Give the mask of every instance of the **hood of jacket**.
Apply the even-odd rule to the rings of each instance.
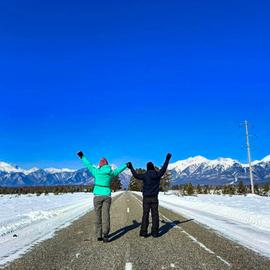
[[[110,174],[112,171],[112,169],[110,165],[104,165],[98,169],[100,173],[105,174]]]

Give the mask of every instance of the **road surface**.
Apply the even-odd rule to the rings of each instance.
[[[4,268],[8,270],[73,270],[93,269],[97,270],[118,269],[153,270],[164,269],[188,269],[192,270],[201,269],[205,270],[252,269],[270,269],[270,259],[262,256],[238,244],[219,235],[215,232],[193,221],[160,207],[160,227],[161,236],[156,239],[150,237],[145,239],[138,236],[142,213],[141,198],[127,192],[113,199],[111,211],[111,222],[112,227],[110,243],[106,244],[96,241],[94,227],[95,217],[93,211],[74,222],[72,225],[57,232],[54,238],[45,241],[39,244],[21,258]]]

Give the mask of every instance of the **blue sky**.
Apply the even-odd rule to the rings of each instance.
[[[174,161],[196,155],[203,155],[209,158],[228,157],[246,161],[244,129],[238,125],[245,119],[251,122],[252,144],[253,159],[260,159],[270,153],[269,125],[270,107],[270,81],[269,77],[270,63],[270,7],[267,1],[54,1],[10,1],[0,2],[0,124],[0,160],[26,167],[65,167],[78,168],[82,166],[75,154],[77,150],[83,150],[94,163],[104,156],[116,164],[131,160],[137,166],[142,166],[150,159],[160,165],[167,152],[172,152]]]

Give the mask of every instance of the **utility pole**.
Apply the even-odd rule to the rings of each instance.
[[[252,194],[254,194],[254,189],[253,178],[252,165],[250,149],[249,134],[248,126],[248,122],[249,121],[245,120],[245,124],[246,136],[247,152],[248,154],[249,168],[250,174],[251,190]]]

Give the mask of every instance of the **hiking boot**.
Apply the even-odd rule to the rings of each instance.
[[[103,238],[102,237],[98,237],[97,240],[97,241],[101,242],[99,241],[103,241]]]
[[[153,232],[151,233],[152,237],[156,238],[160,237],[159,236],[158,232]]]
[[[148,236],[149,235],[145,232],[140,232],[139,236],[140,234],[140,238],[141,237],[147,238]]]
[[[104,235],[103,240],[104,243],[108,243],[109,241],[109,237],[106,235]]]

